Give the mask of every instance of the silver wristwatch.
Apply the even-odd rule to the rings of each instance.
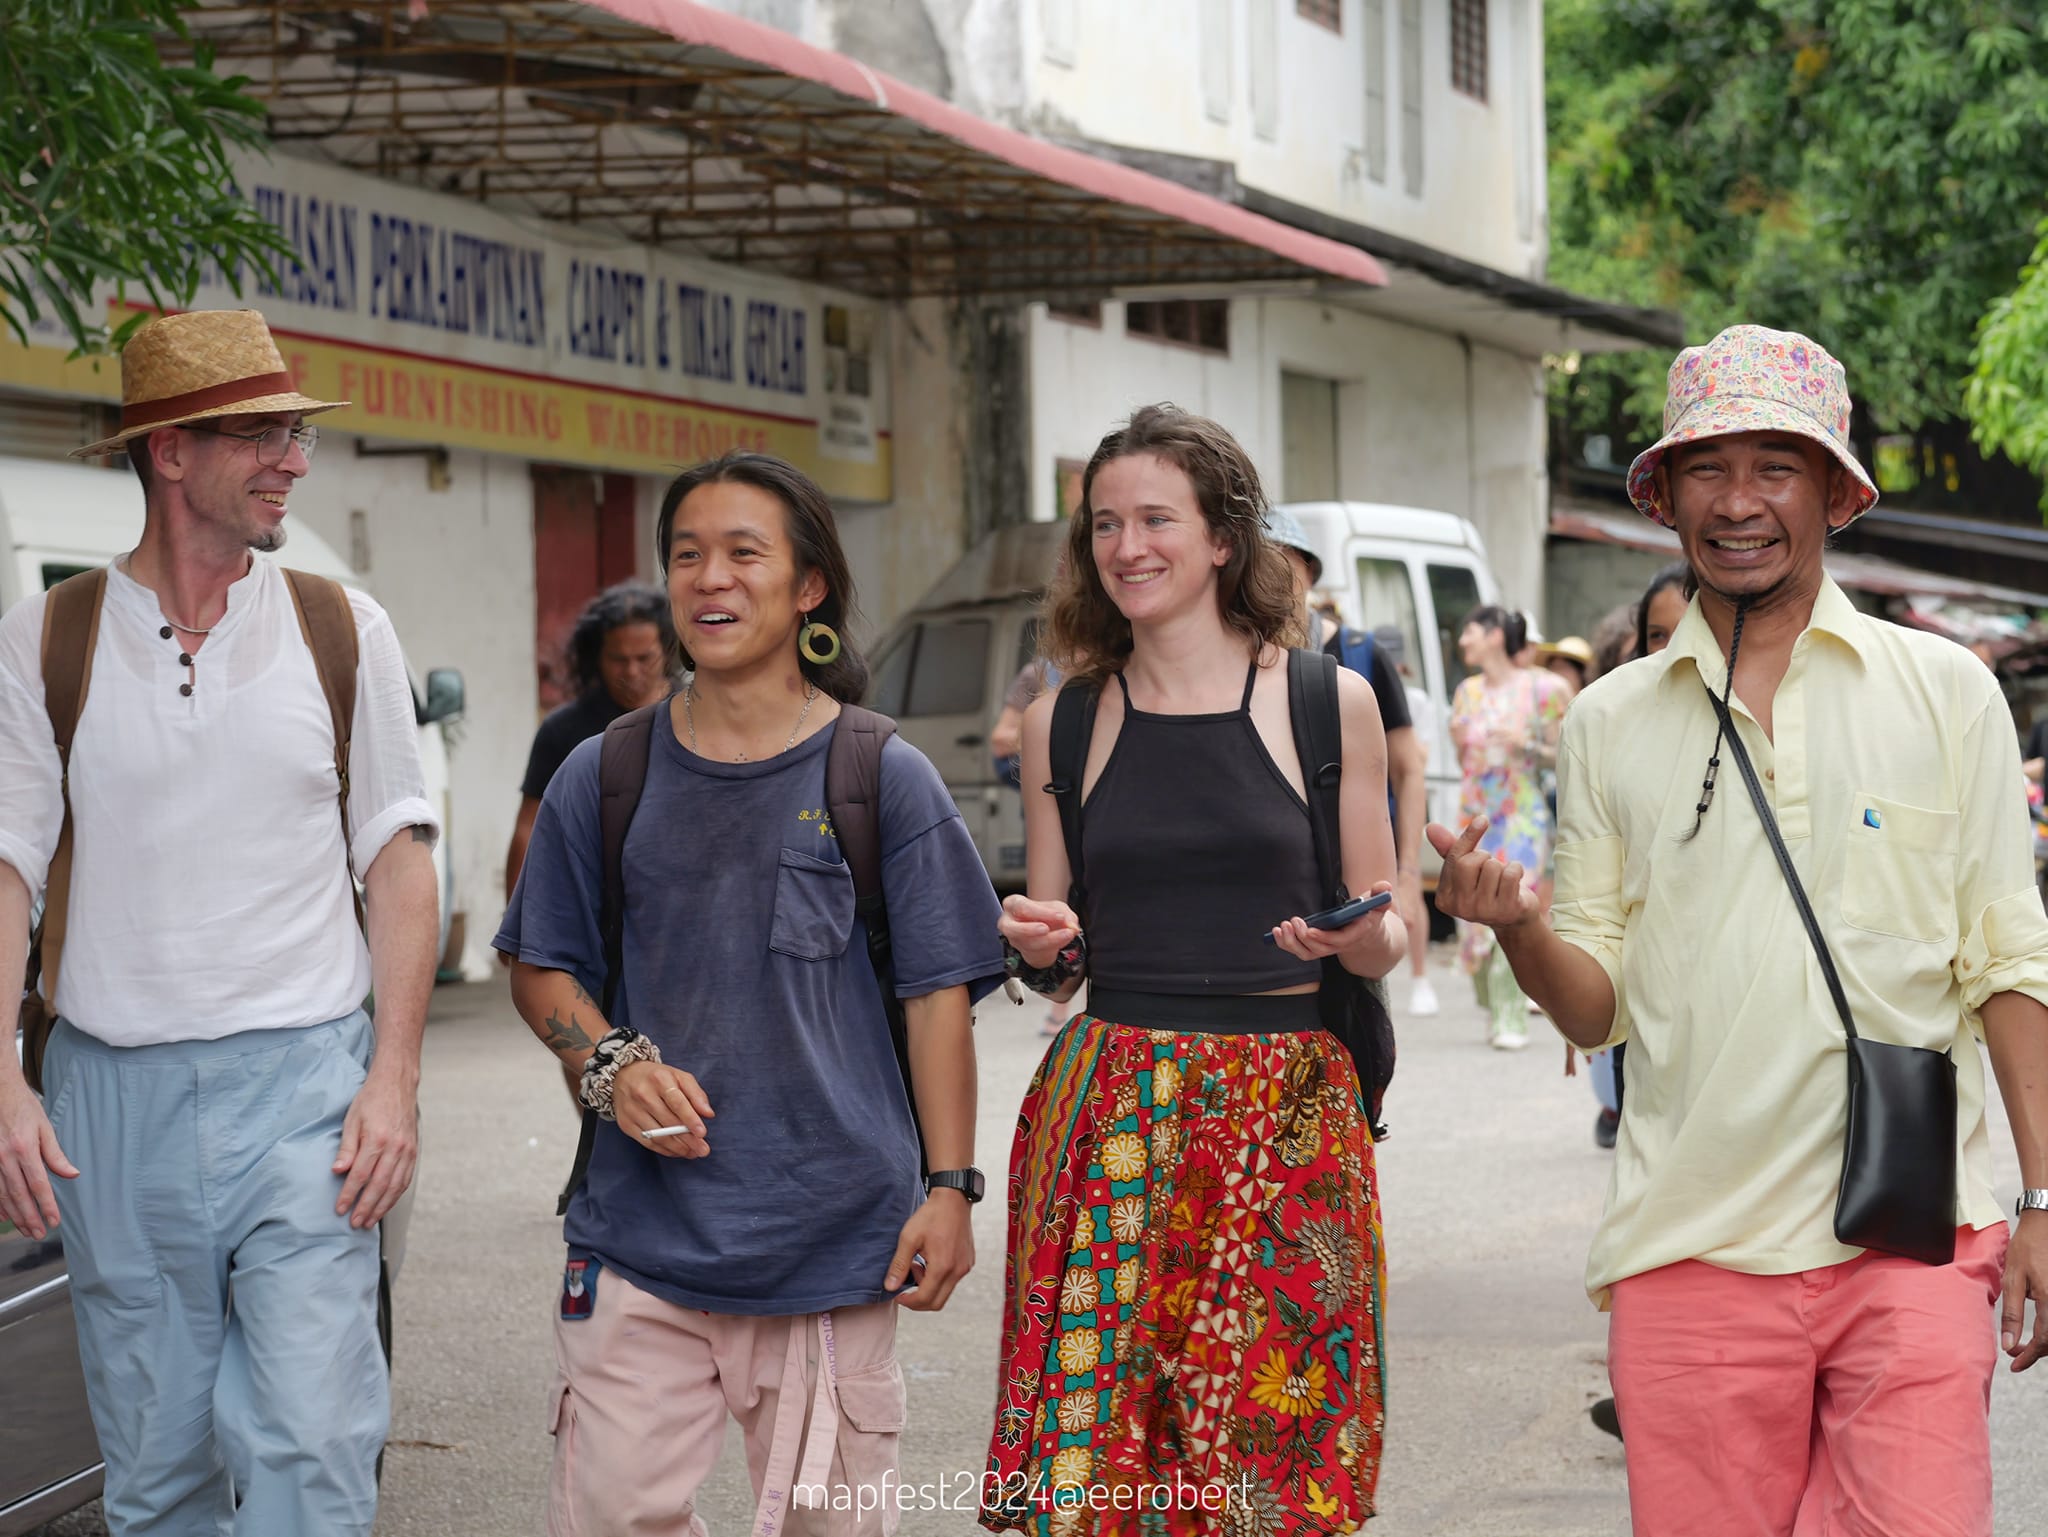
[[[2015,1215],[2020,1215],[2029,1210],[2048,1210],[2048,1189],[2038,1188],[2024,1188],[2016,1204]]]

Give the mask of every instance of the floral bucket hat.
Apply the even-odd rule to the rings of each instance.
[[[1635,508],[1669,528],[1674,520],[1654,474],[1666,451],[1676,445],[1745,431],[1792,432],[1823,444],[1852,475],[1860,488],[1856,517],[1878,502],[1877,488],[1848,445],[1851,403],[1843,367],[1829,353],[1804,335],[1741,324],[1724,330],[1706,346],[1684,349],[1669,370],[1663,437],[1633,461],[1626,485]]]

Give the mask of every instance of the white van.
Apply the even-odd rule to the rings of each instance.
[[[1459,764],[1449,736],[1449,698],[1466,674],[1456,643],[1466,615],[1478,605],[1499,603],[1499,591],[1477,529],[1466,519],[1438,511],[1360,502],[1306,502],[1287,504],[1324,564],[1316,594],[1334,597],[1345,624],[1368,630],[1392,626],[1404,636],[1404,681],[1427,695],[1432,718],[1427,736],[1428,820],[1455,827],[1460,783]],[[1422,855],[1425,887],[1433,888],[1439,860],[1425,840]]]
[[[1065,521],[1006,526],[979,542],[885,637],[875,652],[869,705],[897,720],[902,734],[938,766],[999,890],[1021,890],[1025,866],[1021,797],[997,778],[987,739],[1010,681],[1037,652],[1037,606],[1068,534]],[[1454,826],[1460,776],[1448,734],[1449,696],[1465,673],[1455,646],[1459,627],[1473,606],[1498,601],[1498,589],[1476,529],[1466,519],[1440,512],[1379,504],[1318,502],[1288,505],[1324,562],[1318,593],[1333,596],[1347,624],[1363,628],[1394,626],[1403,632],[1408,679],[1430,702],[1428,792],[1430,818]],[[1423,848],[1425,886],[1433,886],[1437,859]]]
[[[0,611],[80,571],[106,564],[138,543],[143,523],[143,495],[134,473],[73,463],[0,457]],[[444,835],[436,842],[434,858],[441,899],[439,956],[445,956],[454,905],[448,831],[451,815],[448,756],[442,725],[462,712],[464,689],[460,671],[442,668],[412,679],[426,796],[441,812]],[[361,577],[302,521],[293,520],[283,560],[290,566],[368,590]]]

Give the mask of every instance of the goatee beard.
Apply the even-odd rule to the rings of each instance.
[[[287,541],[287,530],[282,524],[250,542],[249,547],[256,552],[273,553],[282,548]]]

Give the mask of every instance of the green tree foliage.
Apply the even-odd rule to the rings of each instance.
[[[2040,227],[2040,241],[2014,292],[1995,302],[1980,328],[1974,371],[1966,389],[1966,404],[1977,440],[1986,451],[2001,451],[2016,463],[2048,482],[2048,219]],[[2048,489],[2044,489],[2042,510],[2048,516]]]
[[[2013,285],[2048,200],[2048,13],[2037,0],[1549,0],[1547,19],[1552,279],[1580,291],[1679,310],[1695,342],[1738,320],[1808,332],[1843,359],[1868,428],[1900,432],[1961,418],[1977,322]],[[1577,376],[1560,380],[1561,406],[1581,430],[1617,429],[1636,439],[1655,431],[1667,358],[1640,354],[1588,361]]]
[[[47,311],[59,319],[81,351],[102,351],[120,340],[85,303],[97,284],[110,283],[120,297],[137,288],[157,308],[189,303],[210,257],[231,273],[247,262],[268,274],[283,244],[236,190],[226,148],[265,145],[263,105],[243,91],[245,80],[215,75],[209,49],[193,49],[190,64],[167,64],[158,53],[158,36],[188,37],[176,0],[0,0],[0,316],[17,339]]]

